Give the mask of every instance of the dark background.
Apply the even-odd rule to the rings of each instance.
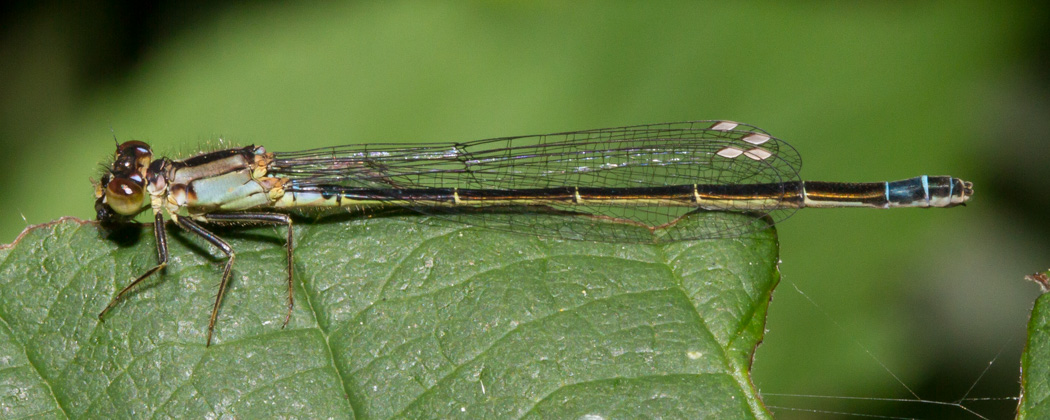
[[[689,119],[731,119],[755,124],[792,143],[805,158],[804,180],[870,181],[948,174],[974,181],[976,194],[969,207],[943,210],[805,210],[780,225],[783,281],[771,306],[767,339],[756,355],[753,378],[778,418],[838,418],[833,412],[926,418],[976,418],[957,407],[772,395],[785,394],[915,399],[902,382],[924,399],[950,403],[963,397],[997,398],[1018,396],[1018,366],[1027,315],[1038,289],[1021,278],[1050,265],[1047,210],[1050,206],[1050,59],[1047,8],[1034,2],[851,2],[847,3],[541,2],[486,1],[349,3],[165,2],[160,3],[51,1],[0,5],[0,180],[0,244],[12,241],[25,226],[67,215],[92,218],[91,178],[113,149],[113,138],[146,140],[160,153],[183,155],[228,144],[261,144],[273,150],[380,141],[449,141]],[[990,418],[1012,418],[1016,400],[966,401],[962,404]]]

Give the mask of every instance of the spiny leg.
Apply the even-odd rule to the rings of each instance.
[[[155,215],[154,230],[156,245],[156,249],[158,256],[158,264],[148,270],[122,289],[98,315],[100,321],[102,321],[104,315],[114,307],[115,307],[128,291],[147,278],[166,267],[168,259],[168,252],[166,234],[163,217],[162,213],[158,212]]]
[[[285,328],[290,320],[294,306],[293,269],[293,252],[294,248],[293,239],[292,219],[289,215],[278,213],[215,213],[202,216],[206,222],[220,224],[270,224],[274,225],[281,224],[287,226],[286,248],[288,299],[287,313],[282,328]]]
[[[232,266],[235,260],[235,253],[230,245],[214,234],[208,231],[192,220],[186,217],[172,216],[180,227],[199,236],[218,248],[227,255],[228,259],[225,265],[219,288],[210,318],[207,337],[206,346],[210,346],[217,317],[217,313],[223,299],[231,274]]]

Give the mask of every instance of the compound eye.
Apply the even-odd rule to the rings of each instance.
[[[133,172],[143,171],[150,163],[152,159],[152,152],[149,146],[144,142],[132,140],[120,144],[117,148],[116,155],[116,159],[114,163],[114,169],[124,172],[130,171]]]
[[[117,155],[124,155],[133,156],[137,158],[153,154],[152,153],[150,147],[142,141],[133,140],[122,143],[117,147]]]
[[[125,178],[115,178],[110,181],[106,187],[106,204],[110,206],[116,213],[127,216],[134,215],[140,212],[144,207],[144,196],[143,187]]]

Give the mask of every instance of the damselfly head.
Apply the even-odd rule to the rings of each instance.
[[[139,141],[128,141],[117,146],[114,160],[107,173],[103,175],[99,183],[95,185],[95,193],[96,199],[95,208],[98,221],[105,226],[117,224],[126,220],[142,211],[147,207],[146,180],[146,174],[152,159],[152,151],[146,143]]]

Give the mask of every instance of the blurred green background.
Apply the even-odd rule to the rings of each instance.
[[[804,180],[872,181],[947,174],[974,181],[976,193],[969,207],[943,210],[805,210],[780,225],[783,281],[771,306],[767,338],[755,357],[754,380],[778,418],[839,418],[841,413],[930,418],[977,418],[954,406],[782,396],[777,394],[923,399],[950,402],[967,397],[994,398],[1018,396],[1018,366],[1028,311],[1038,291],[1021,276],[1050,266],[1046,209],[1050,207],[1050,65],[1046,8],[1034,2],[864,2],[830,3],[733,2],[531,2],[509,1],[305,3],[206,2],[136,3],[46,1],[3,6],[0,30],[0,177],[0,243],[10,243],[25,226],[67,215],[93,218],[91,178],[113,151],[113,138],[146,140],[160,153],[184,155],[226,144],[261,144],[275,151],[362,142],[449,141],[692,119],[730,119],[758,125],[795,146],[805,158]],[[990,418],[1012,418],[1016,400],[964,401],[965,406]]]

